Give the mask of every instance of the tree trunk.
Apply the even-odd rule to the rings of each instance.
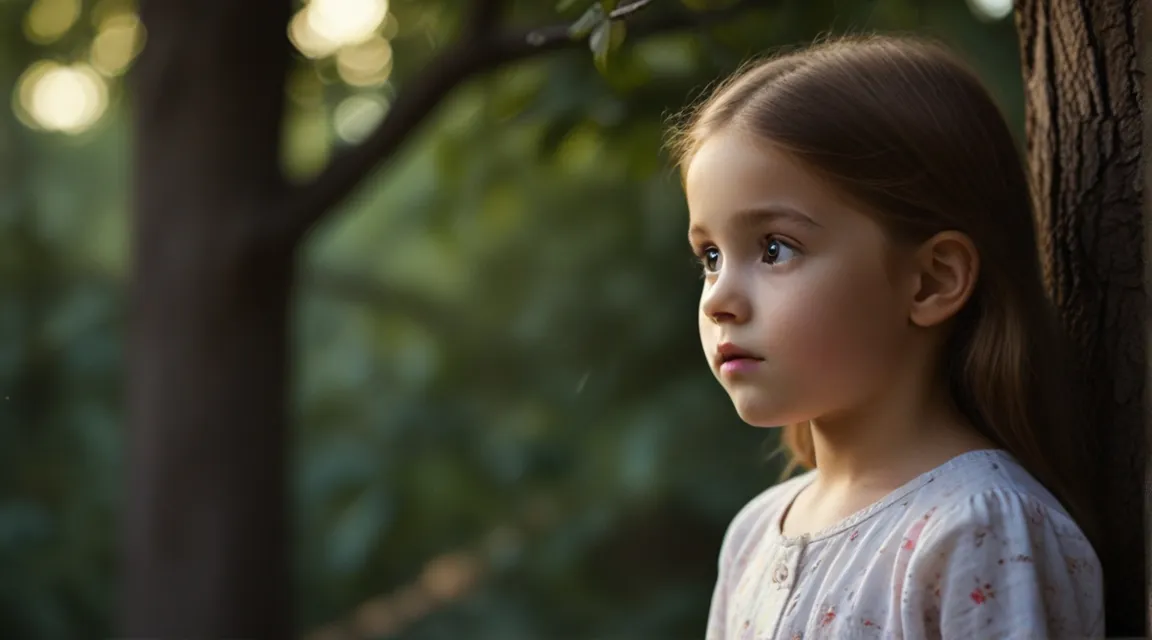
[[[1152,574],[1152,498],[1152,468],[1147,463],[1146,457],[1144,482],[1145,494],[1144,510],[1145,562],[1146,633],[1152,633],[1152,583],[1148,582]],[[1147,315],[1152,297],[1152,259],[1147,259],[1152,253],[1152,203],[1146,197],[1142,205],[1143,209],[1145,258],[1144,269],[1145,319],[1145,355],[1149,355],[1149,347],[1152,343],[1152,323]],[[1152,11],[1145,10],[1140,17],[1140,31],[1138,37],[1138,47],[1141,52],[1139,66],[1143,79],[1143,97],[1152,96],[1152,24]],[[1152,158],[1152,110],[1144,104],[1143,125],[1142,158]],[[1145,428],[1145,437],[1150,439],[1145,444],[1145,455],[1152,446],[1152,397],[1148,396],[1152,388],[1145,386],[1145,419],[1150,421]],[[1142,185],[1145,194],[1152,188],[1152,163],[1144,161]],[[1152,379],[1152,356],[1146,364],[1146,381]]]
[[[130,323],[128,489],[124,520],[123,633],[134,638],[284,638],[291,637],[289,547],[286,497],[288,316],[294,271],[295,241],[262,233],[259,221],[275,217],[283,189],[279,160],[284,77],[289,57],[286,29],[289,0],[144,0],[141,16],[150,38],[135,71],[135,210]]]
[[[1025,0],[1018,2],[1017,13],[1026,86],[1028,151],[1046,281],[1062,320],[1079,347],[1088,375],[1091,423],[1084,426],[1096,435],[1096,449],[1086,463],[1093,475],[1093,488],[1103,524],[1097,549],[1105,568],[1108,635],[1143,636],[1146,616],[1143,498],[1147,443],[1144,406],[1146,362],[1142,197],[1142,87],[1137,55],[1138,32],[1144,7],[1140,0]]]

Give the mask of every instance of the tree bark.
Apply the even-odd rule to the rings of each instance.
[[[1095,435],[1096,447],[1085,462],[1093,476],[1093,489],[1103,524],[1097,550],[1105,569],[1108,635],[1143,636],[1146,620],[1143,501],[1147,443],[1144,404],[1146,363],[1143,235],[1142,82],[1138,66],[1138,33],[1145,6],[1140,0],[1023,0],[1016,5],[1027,96],[1026,118],[1029,159],[1046,282],[1064,324],[1078,346],[1086,370],[1092,423],[1084,425]]]
[[[294,243],[262,234],[259,221],[269,216],[282,190],[279,162],[283,84],[290,55],[285,32],[290,3],[276,0],[145,0],[141,14],[150,38],[135,70],[135,208],[129,348],[129,480],[124,522],[123,633],[132,638],[287,638],[291,636],[288,524],[286,500],[288,314],[293,277]]]
[[[1144,508],[1145,562],[1145,581],[1146,613],[1145,627],[1146,633],[1152,633],[1152,544],[1152,488],[1152,468],[1146,461],[1144,482],[1145,494]],[[1152,299],[1152,261],[1146,257],[1152,256],[1152,203],[1146,197],[1143,202],[1144,240],[1144,255],[1145,331],[1145,353],[1147,357],[1152,340],[1152,322],[1149,317],[1149,303]],[[1139,67],[1143,77],[1143,97],[1152,96],[1152,11],[1144,10],[1141,16],[1138,46],[1141,52]],[[1145,105],[1143,117],[1142,159],[1152,158],[1152,110]],[[1146,382],[1145,395],[1145,447],[1152,447],[1152,413],[1148,411],[1152,404],[1152,398],[1149,394],[1152,389]],[[1146,195],[1152,188],[1152,164],[1144,159],[1142,186]],[[1152,380],[1152,357],[1148,357],[1145,380]]]

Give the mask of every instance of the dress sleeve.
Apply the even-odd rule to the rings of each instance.
[[[710,605],[706,631],[706,640],[723,640],[726,636],[727,589],[726,578],[726,565],[722,553],[719,565],[718,578],[714,587]]]
[[[1051,509],[1035,498],[1003,490],[976,495],[938,514],[925,525],[908,562],[901,594],[901,615],[906,637],[966,640],[991,639],[1104,638],[1102,570],[1092,546],[1072,520],[1059,510]]]
[[[763,494],[741,509],[726,529],[722,542],[717,565],[717,578],[714,588],[710,605],[706,633],[706,640],[721,640],[727,637],[726,631],[730,584],[734,570],[735,557],[744,544],[749,529],[753,525],[763,499]]]

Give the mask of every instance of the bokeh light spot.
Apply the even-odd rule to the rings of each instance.
[[[47,44],[55,41],[65,34],[76,22],[80,14],[80,0],[35,0],[29,8],[24,20],[24,32],[30,41],[37,44]]]
[[[362,43],[342,48],[337,55],[337,69],[340,76],[347,84],[360,87],[378,86],[386,82],[390,75],[392,67],[392,49],[390,43],[382,37],[376,36]]]
[[[66,66],[50,61],[41,61],[29,67],[18,81],[16,91],[17,113],[26,124],[35,128],[71,134],[78,134],[88,129],[97,122],[107,109],[108,103],[107,86],[99,74],[87,64]]]
[[[117,76],[124,72],[142,48],[144,40],[144,32],[139,19],[133,14],[126,13],[111,16],[100,23],[98,32],[91,45],[91,62],[93,67],[105,76]]]
[[[353,143],[361,141],[370,133],[383,118],[387,110],[387,103],[382,97],[370,95],[354,95],[343,100],[336,108],[333,115],[335,132],[344,142]]]

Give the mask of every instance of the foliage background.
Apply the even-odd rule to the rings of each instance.
[[[455,92],[390,165],[381,168],[308,247],[297,311],[295,515],[299,630],[308,638],[658,638],[700,637],[725,524],[744,502],[777,479],[773,435],[741,425],[701,359],[694,326],[698,280],[683,235],[686,215],[677,179],[660,150],[665,122],[706,87],[750,56],[833,33],[869,30],[927,33],[951,43],[979,69],[1020,131],[1022,95],[1014,25],[980,13],[997,2],[889,0],[772,0],[721,27],[627,42],[601,75],[586,50],[555,54],[495,72]],[[116,521],[121,481],[124,296],[130,202],[130,106],[121,69],[104,69],[90,122],[70,133],[47,131],[22,95],[36,61],[91,62],[104,31],[131,24],[133,5],[122,0],[0,0],[0,84],[13,98],[0,118],[0,632],[4,638],[90,638],[112,636],[116,586]],[[461,1],[393,0],[379,29],[392,54],[387,64],[367,69],[332,57],[301,58],[291,78],[284,165],[292,176],[310,176],[336,148],[359,137],[439,46],[455,36],[463,14]],[[521,26],[565,20],[550,3],[519,2],[508,20]]]

